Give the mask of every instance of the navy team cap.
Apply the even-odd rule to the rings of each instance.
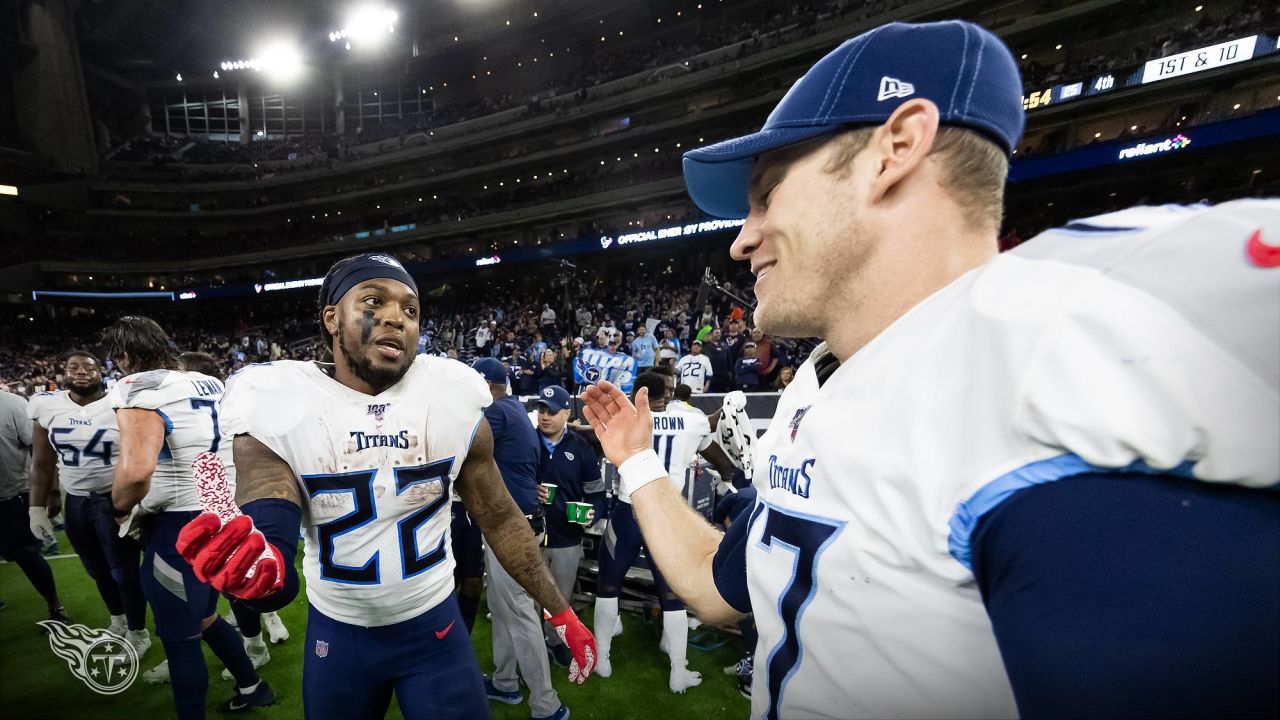
[[[570,395],[566,389],[558,385],[553,385],[542,389],[534,403],[545,407],[551,412],[557,412],[569,409],[571,404]]]
[[[495,358],[488,357],[476,360],[472,366],[488,383],[495,384],[505,384],[507,381],[507,373],[501,361]]]
[[[978,129],[1011,155],[1024,129],[1021,80],[1014,57],[1001,40],[983,28],[963,20],[920,24],[890,23],[850,39],[817,62],[787,92],[758,132],[685,152],[682,166],[689,194],[697,206],[710,215],[723,218],[745,218],[748,214],[748,186],[754,161],[760,154],[854,125],[884,123],[901,104],[916,97],[931,100],[940,110],[940,123]]]

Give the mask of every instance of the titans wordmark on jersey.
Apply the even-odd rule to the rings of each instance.
[[[287,462],[297,475],[304,500],[305,549],[304,564],[308,600],[328,617],[359,626],[383,626],[413,618],[443,601],[453,589],[453,566],[449,538],[451,490],[491,397],[479,374],[455,360],[419,355],[401,381],[374,397],[341,385],[314,363],[289,361],[250,366],[233,375],[220,409],[223,435],[251,434]]]
[[[38,393],[28,404],[28,417],[44,428],[57,457],[58,476],[60,488],[69,494],[80,496],[109,491],[113,480],[115,461],[119,451],[119,436],[115,413],[107,396],[83,406],[71,399],[69,391]]]
[[[141,502],[144,511],[151,512],[200,510],[199,494],[193,479],[191,464],[200,453],[215,452],[226,466],[228,483],[234,493],[235,471],[230,444],[223,441],[218,424],[218,403],[223,391],[223,384],[218,379],[198,373],[163,369],[131,375],[119,381],[107,395],[114,409],[142,409],[155,411],[164,421],[165,436],[148,492]]]
[[[818,368],[832,365],[824,344],[802,366],[755,451],[757,502],[747,537],[747,579],[759,635],[752,695],[753,717],[1013,717],[1017,711],[992,631],[970,569],[970,536],[979,518],[1019,489],[1104,467],[1263,487],[1280,478],[1275,442],[1280,431],[1280,262],[1253,247],[1258,237],[1280,238],[1280,202],[1239,201],[1212,208],[1138,208],[1052,230],[969,273],[918,304],[818,384]]]

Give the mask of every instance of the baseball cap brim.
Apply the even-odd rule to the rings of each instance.
[[[763,153],[810,139],[830,132],[835,128],[824,126],[780,127],[768,129],[686,152],[683,158],[683,172],[690,197],[701,210],[714,217],[729,219],[744,219],[749,213],[748,193],[751,175],[756,158]]]

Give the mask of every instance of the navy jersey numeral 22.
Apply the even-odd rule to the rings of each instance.
[[[783,638],[770,651],[765,667],[769,697],[769,706],[764,716],[765,720],[778,720],[782,694],[788,681],[797,668],[801,659],[802,649],[798,634],[798,626],[806,607],[816,593],[817,585],[817,565],[822,553],[843,528],[845,522],[841,521],[790,513],[770,505],[766,514],[765,523],[759,546],[772,553],[776,549],[784,549],[794,554],[791,580],[782,590],[777,607],[784,629]]]
[[[372,469],[357,472],[301,476],[310,498],[325,493],[350,493],[353,501],[353,511],[316,527],[321,548],[319,556],[322,577],[327,580],[349,584],[377,584],[381,581],[379,553],[375,552],[364,564],[358,567],[337,564],[334,560],[335,543],[339,536],[357,529],[373,521],[377,516],[373,485],[378,470]],[[416,532],[450,501],[449,475],[455,458],[451,457],[419,466],[394,469],[396,495],[401,494],[411,486],[436,480],[441,484],[440,496],[397,523],[401,563],[401,576],[406,579],[426,571],[444,559],[447,553],[446,542],[447,534],[443,535],[438,545],[422,554],[417,546]]]

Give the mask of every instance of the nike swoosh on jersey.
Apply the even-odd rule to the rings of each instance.
[[[1262,239],[1262,231],[1260,227],[1252,233],[1246,242],[1246,254],[1249,260],[1253,265],[1264,268],[1273,268],[1280,267],[1280,246],[1265,243]]]
[[[456,622],[456,620],[450,622],[443,630],[435,631],[436,639],[443,639],[450,631],[453,626]]]

